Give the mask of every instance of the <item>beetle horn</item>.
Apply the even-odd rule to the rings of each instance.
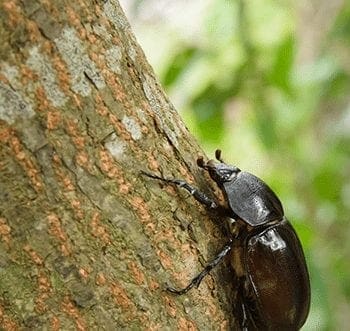
[[[219,149],[218,148],[215,152],[215,157],[219,162],[224,163],[225,163],[221,156],[222,151]]]

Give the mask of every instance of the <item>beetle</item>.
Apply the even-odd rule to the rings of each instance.
[[[202,156],[197,159],[197,165],[206,171],[223,192],[227,205],[222,206],[202,192],[185,181],[178,179],[169,179],[145,172],[141,172],[149,177],[184,188],[200,203],[224,216],[229,230],[229,238],[228,242],[221,251],[205,268],[202,272],[192,279],[188,286],[179,290],[168,286],[167,290],[175,294],[182,295],[195,286],[198,287],[202,279],[230,252],[231,263],[237,282],[238,299],[241,316],[240,323],[242,330],[258,330],[287,331],[299,330],[305,322],[309,311],[310,303],[310,282],[304,254],[298,237],[292,226],[284,215],[283,207],[279,199],[269,186],[253,174],[241,170],[235,166],[226,164],[221,157],[221,150],[216,150],[215,155],[218,162],[211,160],[205,163]]]

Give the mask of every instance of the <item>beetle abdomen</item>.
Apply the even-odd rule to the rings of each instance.
[[[299,330],[306,320],[309,309],[310,301],[310,285],[304,255],[298,238],[294,230],[287,220],[286,220],[254,236],[249,239],[245,258],[248,274],[252,287],[252,291],[255,295],[260,317],[259,319],[264,322],[268,330],[277,330],[281,331],[294,330]]]
[[[224,191],[231,209],[237,216],[252,226],[256,226],[277,220],[282,220],[284,214],[282,204],[274,192],[259,178],[247,172],[240,172],[234,181],[230,181],[223,184]]]

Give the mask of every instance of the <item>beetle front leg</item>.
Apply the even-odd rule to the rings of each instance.
[[[203,278],[224,258],[231,249],[232,245],[232,240],[226,245],[225,245],[221,252],[215,257],[215,259],[210,262],[197,276],[192,279],[188,286],[180,290],[175,289],[171,287],[167,287],[167,291],[179,295],[185,294],[187,292],[196,285],[197,288],[200,284]]]
[[[185,181],[184,180],[176,179],[171,179],[163,178],[159,176],[145,172],[146,171],[141,171],[141,173],[151,178],[155,179],[160,180],[167,183],[174,184],[188,191],[196,200],[210,209],[217,209],[221,208],[214,200],[210,198],[204,193],[200,191],[196,188]]]

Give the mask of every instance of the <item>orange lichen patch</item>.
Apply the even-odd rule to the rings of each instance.
[[[70,89],[70,76],[65,64],[60,57],[55,54],[51,55],[51,62],[53,67],[56,71],[57,78],[59,83],[59,86],[66,95],[70,95],[72,93]]]
[[[147,156],[149,168],[154,171],[157,171],[159,168],[159,164],[158,162],[152,153],[148,153],[148,156]]]
[[[4,144],[4,143],[8,143],[8,142],[10,138],[13,134],[13,130],[10,128],[6,127],[0,130],[0,142]]]
[[[99,41],[94,34],[90,33],[88,33],[87,36],[88,41],[92,44],[96,44]],[[95,63],[95,61],[91,56],[91,58]]]
[[[156,252],[160,260],[160,262],[165,269],[173,269],[173,264],[171,259],[165,252],[158,249]]]
[[[82,331],[88,330],[86,326],[86,324],[84,320],[81,316],[78,309],[77,308],[71,301],[68,297],[65,297],[62,303],[61,308],[62,306],[62,311],[64,312],[72,318],[75,322],[77,330]]]
[[[123,194],[128,194],[131,188],[131,184],[125,181],[122,175],[122,171],[116,164],[112,156],[107,150],[103,149],[99,151],[100,159],[100,167],[101,169],[108,177],[116,180],[119,186],[119,192]]]
[[[62,227],[61,221],[60,220],[56,214],[52,213],[47,216],[47,217],[49,225],[49,233],[55,237],[61,244],[61,250],[62,254],[66,256],[69,255],[71,250],[68,242],[67,241],[67,236]]]
[[[92,52],[90,52],[89,55],[91,60],[95,62],[99,67],[102,63],[101,59],[103,59],[103,58],[100,53]],[[94,38],[92,41],[89,42],[96,43],[96,38],[94,34],[91,35],[95,37]],[[102,55],[103,54],[107,51],[103,48],[101,50]]]
[[[98,238],[102,240],[105,244],[110,244],[111,242],[110,235],[106,227],[102,224],[101,223],[101,216],[99,212],[94,212],[91,222],[90,221],[91,232],[93,236]]]
[[[128,263],[128,267],[131,273],[131,274],[137,285],[140,285],[144,283],[145,281],[145,277],[144,275],[137,265],[134,261],[132,261]]]
[[[76,10],[75,10],[70,6],[66,6],[65,10],[67,17],[68,15],[68,20],[70,24],[71,25],[73,25],[78,31],[80,27],[81,29],[81,19],[77,14]]]
[[[77,164],[82,167],[86,169],[90,168],[89,167],[89,157],[87,152],[85,151],[79,151],[76,155],[75,157],[76,161]]]
[[[67,237],[65,233],[62,228],[61,223],[57,215],[52,213],[53,214],[48,215],[47,217],[49,224],[50,228],[49,230],[50,234],[55,236],[59,241],[66,241],[67,239]]]
[[[79,220],[83,219],[84,217],[84,213],[81,207],[81,201],[78,199],[74,199],[70,200],[71,207],[72,207],[76,218]]]
[[[11,230],[10,226],[7,223],[5,218],[0,218],[0,236],[3,242],[4,241],[8,246],[11,240]]]
[[[58,127],[61,123],[61,113],[57,111],[48,111],[47,114],[47,118],[46,125],[49,130],[53,130],[58,128]]]
[[[35,300],[35,310],[40,313],[41,313],[45,312],[48,308],[45,302],[48,298],[52,290],[51,284],[49,280],[42,270],[39,274],[38,279],[39,294],[37,298]]]
[[[8,17],[6,20],[6,21],[9,25],[9,26],[13,28],[21,24],[22,21],[23,23],[23,17],[22,17],[20,8],[17,6],[16,1],[4,1],[2,5],[3,8],[6,12],[8,16]]]
[[[59,183],[62,183],[66,190],[67,191],[74,191],[74,187],[72,182],[68,175],[64,174],[61,168],[56,170],[56,175],[59,175],[57,176],[63,180]]]
[[[41,44],[41,48],[42,52],[46,53],[50,58],[51,56],[53,51],[55,51],[54,47],[52,42],[48,40],[43,40]],[[51,62],[51,57],[50,60]]]
[[[126,102],[126,94],[124,88],[120,83],[116,75],[111,71],[103,70],[103,75],[105,79],[107,84],[110,88],[116,100],[123,104]]]
[[[105,69],[104,57],[100,54],[102,53],[103,54],[106,52],[104,48],[103,47],[99,48],[99,53],[94,52],[90,52],[89,55],[92,61],[103,71],[103,69]],[[90,33],[91,42],[95,44],[96,44],[97,40],[97,38],[93,34],[91,35]]]
[[[178,330],[185,331],[183,330],[189,331],[193,331],[198,330],[198,329],[194,323],[195,322],[186,319],[182,317],[180,317],[178,321],[177,328]]]
[[[109,112],[107,107],[104,102],[100,94],[95,94],[95,108],[96,112],[102,116],[107,116]]]
[[[187,170],[181,165],[180,166],[179,164],[178,169],[180,173],[183,177],[186,176],[187,176],[188,172],[189,171],[185,171]]]
[[[43,259],[39,254],[35,252],[33,248],[28,244],[24,246],[23,249],[30,257],[34,263],[38,265],[42,265],[44,260]]]
[[[31,181],[33,185],[34,188],[37,192],[41,190],[43,186],[43,183],[39,175],[39,171],[26,153],[23,149],[23,147],[20,141],[16,136],[12,136],[9,141],[10,145],[11,148],[17,161],[21,166]]]
[[[161,231],[157,231],[154,236],[154,241],[158,243],[161,242],[165,242],[169,244],[171,244],[173,249],[180,249],[181,246],[179,241],[174,235],[173,231],[172,231],[168,229],[162,229]]]
[[[151,216],[147,206],[143,198],[139,196],[133,196],[130,201],[131,204],[134,209],[138,214],[140,218],[142,223],[148,222],[151,220]]]
[[[155,238],[154,236],[156,233],[156,225],[153,223],[150,222],[146,224],[145,229],[146,229],[148,234],[152,234],[152,237]]]
[[[194,177],[190,174],[186,168],[180,164],[178,167],[178,169],[183,179],[184,178],[187,182],[191,183],[190,184],[194,182]]]
[[[95,4],[94,7],[94,9],[92,9],[92,12],[94,12],[97,17],[99,17],[99,22],[101,25],[105,25],[106,18],[102,16],[102,11],[101,7],[97,4]],[[92,6],[90,7],[92,8]]]
[[[42,86],[38,86],[35,92],[36,97],[35,98],[37,103],[35,104],[37,105],[36,109],[41,112],[46,112],[51,106],[51,104],[47,98],[46,93],[43,87]]]
[[[87,270],[83,268],[79,268],[79,272],[78,270],[80,276],[85,280],[87,280],[89,275],[89,274],[88,270]]]
[[[153,291],[157,290],[160,286],[158,282],[153,279],[152,278],[149,282],[149,288],[152,292]]]
[[[145,111],[147,111],[147,116],[149,116],[151,118],[155,118],[155,115],[153,111],[151,111],[151,108],[149,103],[147,102],[149,101],[142,100],[141,103],[141,108]]]
[[[118,137],[119,137],[124,141],[129,143],[130,147],[134,152],[138,150],[140,148],[139,147],[132,138],[130,133],[126,130],[124,124],[119,120],[117,116],[112,113],[110,113],[108,109],[100,95],[96,95],[95,98],[95,108],[98,114],[100,114],[100,115],[108,118],[108,120],[115,130]]]
[[[50,330],[53,331],[59,331],[61,328],[60,321],[58,317],[57,316],[53,316],[51,319],[50,324]]]
[[[170,194],[171,195],[179,196],[178,195],[177,188],[174,186],[168,185],[164,187],[163,186],[163,190]]]
[[[52,160],[56,166],[54,167],[55,173],[59,180],[57,181],[62,184],[63,184],[63,186],[67,192],[74,191],[74,187],[73,183],[68,174],[65,174],[65,173],[62,168],[62,162],[60,158],[57,154],[53,154]]]
[[[20,68],[20,71],[23,85],[30,83],[32,84],[33,80],[36,80],[37,78],[37,74],[27,66],[23,64],[22,64]]]
[[[110,122],[113,126],[117,133],[118,137],[120,137],[122,140],[130,142],[130,143],[134,141],[133,140],[129,132],[125,130],[125,128],[124,126],[117,117],[113,114],[109,114],[109,120]]]
[[[80,0],[75,2],[79,4],[79,12],[81,15],[81,17],[86,17],[86,22],[92,23],[95,19],[96,15],[91,16],[91,8],[92,8],[91,4],[86,2],[87,1]],[[94,12],[93,14],[95,14]]]
[[[95,282],[98,286],[102,286],[106,284],[107,281],[105,275],[101,272],[99,272],[96,277]]]
[[[74,136],[74,138],[73,138],[75,143],[77,147],[77,148],[82,149],[83,149],[85,145],[85,141],[86,142],[84,137]]]
[[[164,328],[161,324],[161,323],[154,324],[154,322],[150,322],[150,324],[146,326],[148,327],[144,329],[146,330],[149,331],[156,331],[163,330]]]
[[[11,319],[7,314],[6,315],[4,309],[0,304],[0,325],[2,330],[9,331],[16,331],[20,330],[20,329],[16,322]]]
[[[85,137],[83,137],[79,131],[76,120],[67,119],[65,122],[65,127],[68,133],[71,137],[77,149],[83,149],[86,143]]]
[[[110,289],[115,302],[119,306],[124,310],[130,312],[131,308],[133,310],[135,309],[134,304],[130,299],[127,294],[124,288],[117,282],[112,282],[110,285]]]
[[[165,307],[168,314],[172,317],[176,317],[177,311],[176,306],[173,299],[171,298],[167,295],[163,296],[163,298],[165,303]]]
[[[80,39],[83,40],[87,39],[87,32],[85,28],[81,27],[77,29],[78,34]]]
[[[147,126],[143,125],[142,124],[141,130],[143,134],[147,135],[149,132],[149,128]]]
[[[27,28],[29,38],[32,43],[36,43],[40,40],[41,36],[40,32],[37,25],[34,21],[30,20],[27,20],[25,21],[26,25],[26,30]]]

